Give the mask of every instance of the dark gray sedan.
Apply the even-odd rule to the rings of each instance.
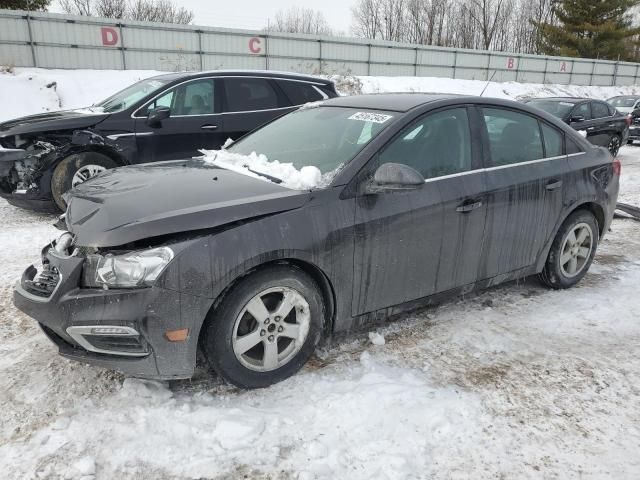
[[[618,192],[620,165],[605,148],[595,147],[559,119],[522,104],[489,98],[412,94],[341,97],[289,114],[244,137],[226,150],[210,153],[207,158],[119,168],[84,183],[70,193],[66,230],[55,243],[43,247],[41,264],[27,268],[15,290],[15,305],[34,318],[66,357],[124,371],[130,375],[164,379],[187,378],[193,374],[199,349],[212,369],[225,379],[241,387],[263,387],[291,376],[305,364],[322,337],[465,292],[536,274],[551,288],[571,288],[587,273],[601,238],[611,222]]]

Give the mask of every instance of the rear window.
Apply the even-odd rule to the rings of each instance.
[[[278,108],[278,97],[270,82],[266,79],[256,78],[229,78],[225,80],[227,107],[227,112],[237,112],[273,109]]]
[[[322,93],[320,89],[312,84],[293,81],[286,81],[282,80],[277,82],[293,105],[300,105],[305,103],[318,101],[327,98],[327,95]]]

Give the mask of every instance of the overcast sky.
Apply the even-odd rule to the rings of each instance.
[[[193,11],[195,15],[194,24],[206,26],[215,26],[233,28],[260,29],[267,25],[267,19],[274,17],[278,10],[295,6],[311,8],[321,11],[334,30],[349,34],[351,22],[351,6],[354,0],[323,0],[319,2],[283,0],[173,0],[176,4]],[[49,10],[55,12],[61,12],[58,2],[56,1]]]

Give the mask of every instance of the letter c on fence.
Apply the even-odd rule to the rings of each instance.
[[[252,37],[249,41],[249,51],[253,54],[260,54],[262,50],[261,45],[261,38],[259,37]]]
[[[119,40],[118,33],[114,28],[108,27],[101,27],[101,31],[102,43],[105,46],[113,46],[117,44]]]

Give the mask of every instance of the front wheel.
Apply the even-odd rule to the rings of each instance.
[[[608,149],[613,157],[615,158],[617,155],[621,146],[621,139],[619,135],[615,134],[610,138],[610,140],[608,144]]]
[[[117,167],[117,165],[112,159],[102,154],[95,152],[81,152],[83,153],[74,154],[64,159],[58,164],[53,173],[51,183],[51,189],[53,198],[56,204],[62,211],[66,211],[66,203],[62,195],[72,188],[97,175],[109,169]]]
[[[552,288],[559,289],[570,288],[579,282],[586,274],[594,258],[599,238],[599,232],[597,222],[593,214],[585,210],[578,210],[570,215],[565,221],[559,230],[553,242],[544,268],[540,275],[542,282]]]
[[[323,299],[316,284],[304,271],[292,266],[280,265],[275,267],[257,271],[246,278],[229,292],[204,327],[202,346],[209,364],[221,377],[237,386],[245,388],[257,388],[266,387],[285,379],[298,371],[312,355],[323,331],[325,311]]]

